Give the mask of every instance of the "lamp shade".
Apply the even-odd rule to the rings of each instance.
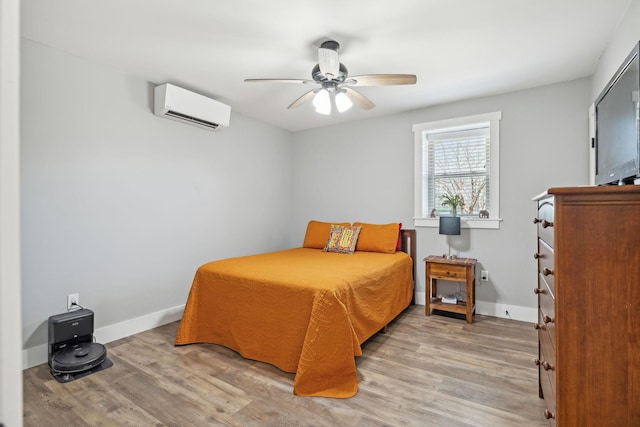
[[[316,113],[317,112],[321,114],[327,115],[331,114],[331,102],[329,92],[325,89],[321,89],[314,97],[312,103],[316,109]]]
[[[345,92],[341,91],[335,95],[335,101],[337,109],[340,113],[347,111],[347,110],[353,106],[352,102],[348,97]]]
[[[461,228],[460,217],[444,217],[440,216],[439,219],[439,234],[444,235],[461,235]]]

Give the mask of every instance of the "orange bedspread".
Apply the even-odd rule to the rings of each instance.
[[[211,262],[200,267],[196,272],[176,338],[175,345],[203,342],[220,344],[237,351],[246,358],[267,362],[287,372],[295,372],[294,393],[302,396],[351,397],[358,391],[355,357],[362,354],[360,345],[383,327],[409,305],[413,293],[412,260],[405,252],[387,254],[368,252],[357,252],[351,255],[325,252],[319,249],[296,248],[288,250]]]

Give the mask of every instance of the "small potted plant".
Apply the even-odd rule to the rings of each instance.
[[[457,207],[460,206],[462,207],[464,204],[464,200],[461,194],[456,194],[454,195],[450,194],[446,194],[441,196],[441,201],[442,199],[441,206],[450,206],[452,210],[452,216],[457,216]]]

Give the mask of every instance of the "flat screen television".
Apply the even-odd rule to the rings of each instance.
[[[640,43],[638,43],[627,57],[595,102],[595,185],[624,184],[633,183],[634,179],[640,178],[640,111],[639,102],[640,80],[639,53]]]

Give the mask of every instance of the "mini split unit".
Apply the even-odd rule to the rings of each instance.
[[[218,130],[229,126],[231,107],[215,100],[191,91],[167,83],[162,85],[156,86],[154,90],[154,114],[166,118],[197,126],[205,129],[214,130]]]

